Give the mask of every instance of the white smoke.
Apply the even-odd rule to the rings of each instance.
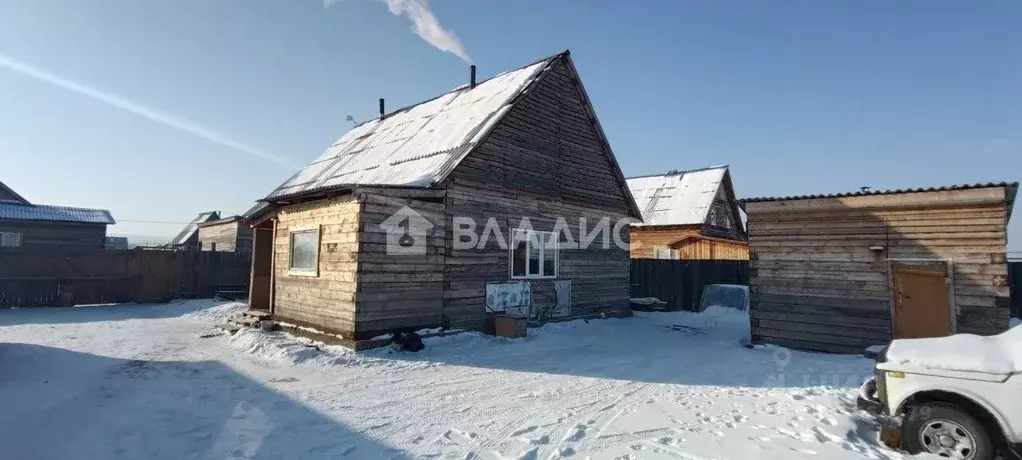
[[[473,63],[465,48],[453,31],[443,28],[432,12],[426,0],[381,0],[386,3],[390,12],[397,16],[405,16],[413,22],[413,31],[424,40],[441,51],[452,53],[468,63]],[[324,0],[323,4],[326,9],[342,0]]]

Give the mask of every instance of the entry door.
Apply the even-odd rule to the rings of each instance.
[[[893,312],[892,325],[894,338],[914,338],[941,337],[951,335],[952,331],[951,311],[948,295],[948,273],[947,266],[943,261],[922,265],[892,264],[893,286]]]
[[[270,312],[272,308],[272,282],[273,232],[272,228],[255,227],[253,231],[253,245],[251,275],[249,291],[249,304],[251,309]]]

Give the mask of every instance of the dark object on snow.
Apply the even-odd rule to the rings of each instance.
[[[391,346],[394,350],[417,352],[425,348],[421,338],[416,332],[405,332],[395,331],[393,334]]]

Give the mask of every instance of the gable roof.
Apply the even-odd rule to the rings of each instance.
[[[4,192],[2,193],[13,197],[13,202],[23,204],[30,204],[30,202],[17,193],[12,189],[2,182],[0,182],[0,192]],[[0,198],[0,203],[8,203],[12,202],[11,200]]]
[[[58,206],[28,204],[5,202],[0,202],[0,220],[37,221],[66,222],[112,225],[116,223],[112,217],[109,211],[105,210]]]
[[[525,93],[547,74],[554,64],[563,59],[577,82],[579,92],[603,143],[611,164],[622,186],[622,193],[629,194],[622,174],[570,59],[570,51],[565,51],[514,70],[501,73],[470,88],[464,85],[438,97],[388,113],[383,117],[362,123],[349,131],[317,158],[268,195],[261,201],[274,202],[285,201],[318,192],[355,186],[430,187],[440,184],[473,149],[480,144]],[[629,195],[628,201],[636,218],[640,214]]]
[[[635,177],[626,179],[628,186],[642,214],[644,223],[636,225],[700,225],[705,222],[709,211],[728,170],[727,164],[702,169],[683,171],[672,171],[665,174]]]
[[[515,99],[559,54],[477,83],[475,88],[460,87],[451,92],[409,107],[402,108],[357,126],[349,131],[316,159],[271,193],[266,199],[274,200],[320,190],[356,185],[379,185],[425,187],[439,181],[443,171],[450,170],[452,162],[459,161],[496,123],[511,107]]]
[[[179,245],[186,244],[191,237],[198,229],[198,224],[205,222],[219,219],[219,212],[214,211],[210,212],[205,212],[201,213],[184,227],[168,244],[171,245]]]

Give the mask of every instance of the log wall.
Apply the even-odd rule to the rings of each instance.
[[[900,259],[947,259],[953,267],[954,300],[958,332],[994,334],[1007,329],[1009,292],[1005,251],[1006,208],[1004,187],[837,198],[827,198],[747,203],[751,267],[751,311],[753,339],[757,341],[817,351],[859,353],[868,345],[885,343],[892,338],[889,261]]]
[[[358,199],[363,204],[359,232],[358,273],[356,320],[356,340],[367,339],[400,329],[414,329],[443,326],[444,272],[446,222],[444,212],[444,190],[378,189],[357,189]],[[390,233],[401,219],[408,219],[408,234],[414,237],[414,245],[404,249],[396,239],[401,235]],[[387,221],[395,215],[399,216],[396,221]],[[409,209],[415,214],[407,215]]]
[[[452,230],[454,217],[469,217],[477,222],[476,232],[481,233],[489,218],[493,218],[505,241],[523,217],[528,217],[533,230],[552,231],[558,217],[563,217],[574,241],[579,242],[579,217],[586,217],[592,224],[606,217],[611,227],[621,219],[629,216],[632,207],[624,180],[611,158],[604,139],[595,124],[595,114],[587,109],[580,85],[563,61],[554,65],[514,107],[482,143],[455,168],[448,183],[446,206],[448,233],[444,278],[444,314],[454,327],[484,328],[487,317],[485,306],[485,286],[488,281],[503,282],[510,278],[508,248],[491,237],[484,248],[469,250],[454,250]],[[571,316],[601,313],[630,313],[628,301],[629,269],[627,225],[619,227],[623,248],[611,242],[605,249],[600,242],[591,249],[559,250],[558,279],[571,279]],[[534,312],[554,306],[554,280],[531,280]]]
[[[353,337],[355,332],[355,317],[357,262],[359,247],[359,213],[361,205],[351,194],[340,197],[316,201],[285,207],[278,212],[274,239],[274,295],[273,314],[281,318],[343,335],[346,339]],[[314,275],[292,273],[288,270],[290,231],[319,228],[320,236],[318,263],[318,274]]]

